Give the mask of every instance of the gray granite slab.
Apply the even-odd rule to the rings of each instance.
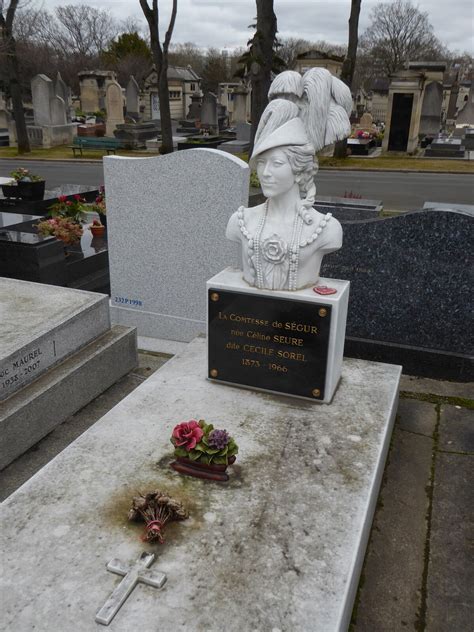
[[[324,258],[321,270],[322,276],[351,280],[351,293],[347,325],[347,335],[353,337],[445,351],[469,356],[474,354],[474,328],[472,324],[472,300],[474,223],[470,215],[462,212],[435,210],[424,210],[395,217],[354,222],[343,222],[344,236],[342,249]]]
[[[16,458],[34,445],[69,417],[88,404],[136,366],[137,360],[136,329],[115,325],[108,331],[45,373],[33,382],[15,393],[2,403],[0,414],[0,469],[4,468]]]
[[[170,155],[140,159],[116,157],[104,158],[105,183],[107,192],[109,257],[111,286],[111,315],[114,322],[138,327],[139,335],[188,341],[204,330],[206,298],[203,288],[207,279],[229,265],[238,264],[238,246],[224,238],[226,226],[231,213],[247,201],[249,172],[248,164],[229,154],[211,149],[197,149],[177,152]]]
[[[108,297],[100,294],[0,277],[0,393],[0,401],[5,399],[21,388],[41,375],[49,368],[103,333],[110,328]]]
[[[400,367],[351,359],[344,363],[341,385],[331,406],[320,406],[287,398],[236,389],[205,380],[205,339],[197,339],[133,392],[1,505],[3,563],[2,600],[4,629],[88,632],[101,629],[93,618],[121,579],[108,572],[105,564],[115,558],[132,565],[144,549],[158,554],[154,566],[168,577],[162,590],[140,585],[128,599],[113,621],[113,630],[187,630],[212,632],[254,630],[343,631],[348,625],[396,411]],[[227,429],[239,443],[240,453],[226,486],[180,476],[168,467],[171,457],[169,437],[175,423],[198,415]],[[191,519],[170,526],[164,546],[142,544],[142,526],[127,523],[126,515],[133,495],[162,487],[189,507]]]

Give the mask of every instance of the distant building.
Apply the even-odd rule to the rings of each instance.
[[[219,83],[218,90],[218,102],[227,109],[230,124],[233,125],[239,122],[244,122],[250,120],[251,112],[251,87],[250,83],[234,82],[232,83],[228,82],[226,83]]]
[[[296,59],[295,70],[302,74],[312,68],[325,68],[331,72],[335,76],[339,77],[341,73],[342,65],[344,57],[316,50],[312,50],[299,54]]]
[[[107,85],[111,82],[116,81],[117,77],[115,71],[101,70],[86,70],[78,73],[80,89],[80,102],[81,110],[86,113],[91,113],[105,109],[105,102]]]
[[[200,91],[201,77],[189,66],[185,67],[169,66],[167,75],[168,79],[171,118],[176,120],[185,119],[191,102],[191,96],[195,93]],[[153,67],[149,74],[145,77],[143,94],[144,110],[144,120],[160,118],[156,70]]]
[[[370,96],[368,100],[368,106],[367,111],[371,113],[375,123],[386,122],[388,103],[388,99],[390,80],[388,77],[378,77],[373,80],[369,90]]]

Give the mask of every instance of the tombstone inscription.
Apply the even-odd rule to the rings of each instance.
[[[342,347],[344,336],[344,323],[348,305],[349,283],[330,279],[336,291],[334,295],[318,296],[309,288],[295,295],[290,292],[274,292],[263,295],[255,289],[246,287],[240,278],[240,270],[226,269],[208,282],[208,377],[217,381],[325,402],[330,401],[337,385],[342,359]]]

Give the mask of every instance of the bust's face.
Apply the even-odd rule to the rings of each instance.
[[[295,176],[288,160],[284,152],[279,148],[268,150],[257,157],[256,162],[256,167],[263,193],[268,198],[272,198],[287,192],[295,185]]]

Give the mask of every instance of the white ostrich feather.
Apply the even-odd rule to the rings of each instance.
[[[261,118],[257,132],[255,142],[271,133],[291,118],[299,115],[303,122],[308,135],[308,139],[314,146],[316,152],[321,150],[325,146],[350,135],[351,129],[349,118],[352,108],[352,99],[350,89],[340,80],[332,75],[328,70],[321,68],[314,68],[309,70],[302,76],[293,71],[286,71],[276,76],[270,87],[269,94],[270,101]],[[283,102],[298,106],[299,112],[294,108],[284,107]]]
[[[269,101],[278,98],[286,98],[293,101],[301,99],[304,93],[304,89],[302,76],[298,72],[292,71],[284,71],[275,77],[275,78],[271,84],[268,94]]]
[[[268,104],[263,113],[260,120],[255,137],[254,146],[257,146],[260,140],[267,137],[285,123],[294,118],[298,117],[299,113],[299,109],[297,105],[290,101],[285,99],[274,99]]]

